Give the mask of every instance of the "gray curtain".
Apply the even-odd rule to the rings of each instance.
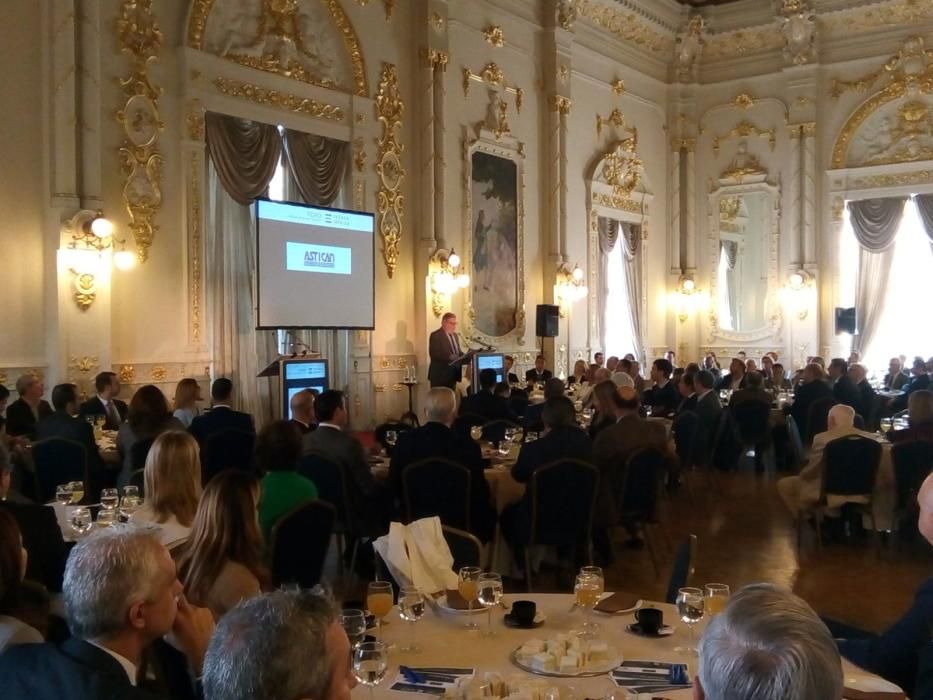
[[[726,275],[725,275],[729,308],[729,314],[732,330],[738,330],[740,322],[739,315],[736,276],[735,270],[738,258],[738,242],[729,240],[721,240],[720,247],[725,254],[727,265]]]
[[[598,223],[598,234],[599,248],[601,253],[599,266],[598,311],[597,325],[600,350],[605,350],[606,340],[606,334],[605,321],[608,297],[608,265],[609,257],[619,239],[620,229],[618,221],[599,216]]]
[[[277,126],[260,123],[234,117],[208,112],[205,119],[205,135],[208,155],[225,190],[235,202],[241,205],[251,205],[254,200],[265,193],[272,178],[281,155],[282,144]]]
[[[284,150],[287,164],[303,200],[308,204],[328,206],[334,203],[341,190],[348,167],[350,154],[349,142],[336,140],[322,136],[284,129]]]
[[[931,248],[933,248],[933,194],[928,194],[924,195],[915,195],[914,200],[917,206],[918,211],[928,237],[930,241]]]
[[[738,244],[736,241],[725,241],[721,241],[721,249],[725,251],[727,262],[728,270],[734,270],[737,262]]]
[[[893,244],[902,218],[907,197],[871,199],[848,202],[848,209],[853,229],[857,240],[863,249],[874,253],[878,253],[887,249]]]
[[[635,353],[640,362],[644,362],[644,350],[642,344],[641,294],[642,286],[639,251],[642,226],[638,224],[622,223],[621,226],[627,289],[628,290],[631,325],[634,333]]]

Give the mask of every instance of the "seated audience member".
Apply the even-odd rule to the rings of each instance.
[[[14,468],[10,452],[4,444],[0,441],[0,502],[7,501],[11,503],[24,504],[29,504],[33,502],[21,494],[13,488],[13,472]]]
[[[183,378],[177,384],[174,397],[174,409],[173,416],[181,422],[185,429],[189,429],[194,419],[200,414],[197,403],[201,400],[200,386],[196,379],[190,378]]]
[[[620,370],[613,372],[610,378],[613,383],[618,387],[628,386],[634,388],[634,382],[628,373]]]
[[[217,620],[242,601],[258,596],[270,577],[262,561],[262,539],[257,518],[257,508],[260,498],[260,483],[253,475],[237,470],[225,470],[212,479],[205,488],[188,539],[178,558],[178,575],[183,584],[186,597],[192,604],[209,608]]]
[[[507,383],[511,385],[519,383],[519,378],[512,370],[514,363],[514,358],[510,355],[506,355],[504,358],[504,371]]]
[[[349,497],[356,515],[364,520],[369,530],[381,532],[387,525],[390,507],[388,494],[382,485],[374,480],[362,444],[346,430],[349,418],[343,392],[328,389],[315,399],[315,414],[319,428],[303,437],[303,451],[319,453],[342,465],[348,478]]]
[[[801,382],[796,388],[793,405],[785,409],[794,419],[801,437],[804,443],[814,436],[807,434],[809,422],[810,407],[815,401],[828,398],[833,398],[832,390],[826,381],[823,369],[818,363],[809,363],[804,367],[801,377]]]
[[[927,373],[926,364],[922,357],[918,356],[914,358],[911,371],[912,377],[909,382],[902,387],[904,394],[893,399],[890,404],[891,409],[896,412],[901,411],[907,408],[909,397],[914,391],[929,389],[931,382],[929,374]]]
[[[890,359],[889,364],[889,370],[883,380],[884,390],[891,391],[901,390],[910,381],[910,377],[906,371],[904,371],[900,358],[895,357]]]
[[[740,389],[745,388],[747,371],[745,361],[737,356],[731,360],[729,373],[722,376],[716,387],[716,391],[736,391]]]
[[[527,383],[543,383],[552,377],[551,371],[545,368],[546,358],[542,355],[536,355],[534,367],[526,372],[525,379]]]
[[[95,378],[95,387],[97,395],[81,404],[79,412],[81,417],[92,416],[105,416],[104,430],[118,430],[126,418],[128,411],[127,404],[117,398],[120,392],[120,385],[119,378],[114,372],[106,371],[98,374]]]
[[[786,375],[784,366],[780,363],[774,362],[771,368],[770,377],[765,380],[764,388],[768,391],[775,393],[783,391],[792,391],[793,385]]]
[[[0,655],[9,647],[21,644],[43,643],[44,639],[41,633],[22,619],[22,582],[26,572],[27,552],[23,547],[19,528],[13,516],[6,512],[0,510]]]
[[[875,411],[876,397],[876,393],[867,379],[867,373],[864,365],[857,363],[849,364],[848,374],[858,393],[859,399],[858,406],[855,405],[856,413],[861,416],[866,423],[871,420]],[[877,425],[873,426],[867,426],[875,429]]]
[[[761,359],[761,366],[759,370],[766,382],[770,379],[773,371],[774,359],[768,354],[764,354]]]
[[[205,658],[203,684],[205,700],[289,700],[303,698],[318,700],[348,700],[357,683],[351,667],[352,652],[348,638],[340,623],[339,611],[329,598],[307,590],[278,590],[252,599],[235,608],[221,619],[211,640]]]
[[[201,494],[201,470],[198,447],[193,437],[185,431],[178,430],[163,433],[157,437],[147,455],[144,471],[144,504],[129,517],[132,523],[158,526],[160,542],[170,550],[185,542],[190,532]]]
[[[829,630],[809,605],[789,591],[767,584],[745,586],[733,594],[723,611],[711,619],[699,643],[699,661],[693,696],[695,700],[827,700],[843,697],[843,675],[841,658]]]
[[[138,466],[133,463],[133,447],[138,441],[153,440],[161,434],[171,430],[184,430],[182,423],[172,416],[165,395],[155,385],[146,385],[137,390],[131,400],[126,422],[120,427],[116,441],[118,452],[121,458],[122,467],[117,484],[122,487],[127,484],[132,473]]]
[[[677,411],[678,414],[688,411],[692,411],[696,408],[697,398],[694,388],[694,374],[686,373],[681,375],[677,384],[678,393],[681,398]]]
[[[494,369],[487,368],[480,371],[479,376],[479,391],[463,399],[460,412],[481,416],[488,421],[504,419],[513,421],[517,419],[510,409],[507,400],[495,395],[494,391],[497,381],[497,375]]]
[[[758,366],[757,361],[753,358],[748,358],[746,361],[746,374],[758,371]]]
[[[713,374],[714,378],[717,382],[721,377],[722,371],[715,353],[710,352],[704,357],[703,364],[703,368]]]
[[[6,422],[5,413],[10,394],[9,389],[4,385],[0,383],[0,436],[6,438],[5,429]]]
[[[511,396],[511,388],[508,383],[503,381],[504,382],[498,382],[495,386],[493,392],[495,396],[504,400],[508,402]]]
[[[730,406],[749,401],[758,401],[770,405],[773,399],[772,395],[763,389],[764,379],[761,373],[757,371],[751,371],[746,376],[746,380],[745,387],[734,392],[729,399]]]
[[[259,507],[259,521],[265,542],[268,544],[272,528],[278,518],[300,504],[318,498],[318,492],[314,482],[297,472],[298,462],[302,453],[302,437],[296,427],[288,421],[279,420],[267,424],[258,434],[256,444],[256,461],[261,474],[265,475],[262,480]]]
[[[44,389],[43,383],[36,377],[32,375],[21,375],[16,382],[16,390],[19,397],[7,406],[6,413],[6,434],[13,437],[23,437],[31,441],[36,440],[36,427],[38,422],[52,413],[53,409],[42,397]]]
[[[213,627],[210,611],[187,604],[176,576],[175,566],[167,550],[148,531],[121,527],[104,529],[78,543],[70,555],[65,575],[63,595],[66,618],[72,637],[61,644],[33,644],[17,646],[0,655],[0,670],[5,698],[68,698],[72,700],[97,700],[101,698],[144,700],[158,697],[135,686],[144,679],[136,677],[143,653],[151,644],[171,632],[176,644],[185,656],[193,674],[198,677]]]
[[[830,363],[828,370],[829,380],[832,387],[834,398],[840,403],[850,406],[857,411],[861,406],[861,396],[853,381],[848,375],[848,363],[842,358],[833,358]]]
[[[593,363],[599,368],[604,368],[604,353],[600,352],[596,352],[593,357]]]
[[[536,431],[543,429],[543,418],[544,402],[529,405],[526,409],[523,419],[526,429]],[[544,398],[545,402],[553,398],[564,396],[564,384],[560,379],[552,377],[545,382],[544,389]]]
[[[669,360],[663,358],[653,361],[650,373],[650,378],[653,383],[652,388],[644,392],[643,399],[645,405],[651,408],[652,414],[665,416],[675,412],[680,402],[680,397],[674,384],[670,381],[673,369]]]
[[[702,370],[693,377],[694,387],[696,394],[696,403],[693,410],[697,415],[698,421],[694,445],[693,458],[696,464],[705,465],[710,457],[710,451],[713,446],[716,433],[722,411],[722,405],[718,393],[713,388],[715,381],[713,374],[707,370]]]
[[[390,466],[390,483],[397,502],[402,503],[402,475],[406,467],[421,460],[432,458],[445,458],[467,467],[471,473],[471,528],[476,536],[485,542],[491,540],[495,527],[495,512],[492,506],[488,483],[485,478],[483,460],[479,444],[451,429],[456,415],[456,397],[453,391],[444,387],[435,387],[428,392],[424,409],[426,421],[424,426],[401,433],[392,455]]]
[[[678,366],[676,360],[676,352],[670,349],[664,353],[664,359],[671,363],[672,368],[676,368]]]
[[[315,430],[316,426],[314,418],[314,411],[315,391],[311,389],[305,389],[295,393],[290,400],[291,422],[298,428],[300,433],[304,435]]]
[[[40,420],[36,427],[36,435],[38,440],[57,438],[67,439],[81,444],[85,449],[88,470],[93,486],[91,499],[96,501],[96,491],[103,483],[105,468],[95,441],[92,426],[85,420],[74,416],[78,409],[78,398],[77,387],[73,384],[59,384],[54,387],[52,393],[53,413]]]
[[[630,376],[631,374],[634,386],[639,396],[643,396],[646,389],[647,382],[641,373],[639,361],[632,361]]]
[[[912,393],[908,400],[908,416],[909,428],[889,431],[887,437],[893,443],[909,442],[919,440],[933,440],[933,390],[919,390]]]
[[[620,361],[617,356],[610,356],[606,361],[606,368],[611,372],[616,372],[617,368]]]
[[[795,517],[804,509],[810,508],[818,503],[821,495],[822,480],[824,469],[823,453],[827,444],[833,440],[850,435],[858,435],[863,437],[874,438],[873,434],[858,430],[854,426],[855,410],[844,404],[837,404],[830,409],[828,417],[828,430],[814,436],[806,464],[796,476],[784,477],[777,482],[778,492],[787,507]]]
[[[594,439],[603,430],[616,422],[617,418],[616,412],[620,401],[619,393],[620,389],[611,380],[605,380],[596,384],[593,390],[593,406],[595,410],[589,428],[589,438]]]
[[[587,381],[586,377],[587,367],[586,362],[581,359],[577,359],[574,364],[573,372],[567,381],[568,385],[575,384],[582,384]]]
[[[208,412],[193,419],[190,428],[191,433],[202,447],[211,435],[228,430],[233,430],[251,434],[256,433],[253,418],[250,414],[234,410],[233,405],[234,386],[231,380],[227,378],[218,378],[211,385],[211,408]]]

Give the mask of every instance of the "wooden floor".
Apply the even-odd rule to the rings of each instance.
[[[694,586],[712,582],[728,583],[733,589],[753,582],[770,582],[790,587],[824,616],[873,631],[880,631],[899,617],[911,603],[916,588],[932,574],[933,548],[924,543],[898,548],[886,543],[878,558],[871,540],[826,544],[820,553],[811,532],[806,533],[799,558],[796,547],[796,530],[775,489],[774,478],[745,471],[718,476],[715,489],[700,474],[693,477],[695,500],[691,500],[688,490],[681,488],[664,506],[665,525],[672,548],[690,532],[697,534],[699,543]],[[665,596],[673,551],[666,550],[663,536],[655,536],[662,574],[655,576],[648,550],[617,549],[623,558],[606,571],[608,590],[625,590],[659,601]],[[560,592],[554,573],[545,572],[534,579],[535,591]],[[356,581],[345,587],[337,580],[334,587],[347,599],[365,596],[365,582]],[[507,584],[507,592],[521,592],[522,583]]]

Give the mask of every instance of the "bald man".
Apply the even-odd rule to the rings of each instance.
[[[314,404],[315,392],[311,389],[304,389],[294,394],[290,400],[291,418],[290,422],[297,426],[302,435],[313,431],[317,427],[314,418]]]

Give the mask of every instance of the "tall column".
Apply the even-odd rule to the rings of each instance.
[[[791,177],[789,205],[786,218],[792,225],[783,228],[788,234],[788,269],[794,271],[801,267],[802,262],[801,255],[803,236],[801,205],[803,186],[802,152],[800,138],[800,124],[793,124],[788,129],[788,134],[790,138],[790,155]]]
[[[685,139],[686,158],[685,197],[686,201],[685,254],[684,258],[685,272],[690,275],[694,275],[696,271],[697,238],[696,233],[696,189],[695,140]]]
[[[815,221],[816,211],[816,181],[817,165],[815,139],[816,133],[816,126],[815,121],[801,125],[802,139],[803,183],[802,192],[802,229],[804,240],[804,260],[807,270],[814,270],[818,267],[817,234]]]
[[[671,222],[669,239],[670,251],[670,273],[672,277],[681,275],[681,258],[682,218],[681,208],[682,200],[681,186],[682,180],[682,151],[679,144],[679,140],[675,140],[671,162],[671,173],[670,177],[671,189]]]

